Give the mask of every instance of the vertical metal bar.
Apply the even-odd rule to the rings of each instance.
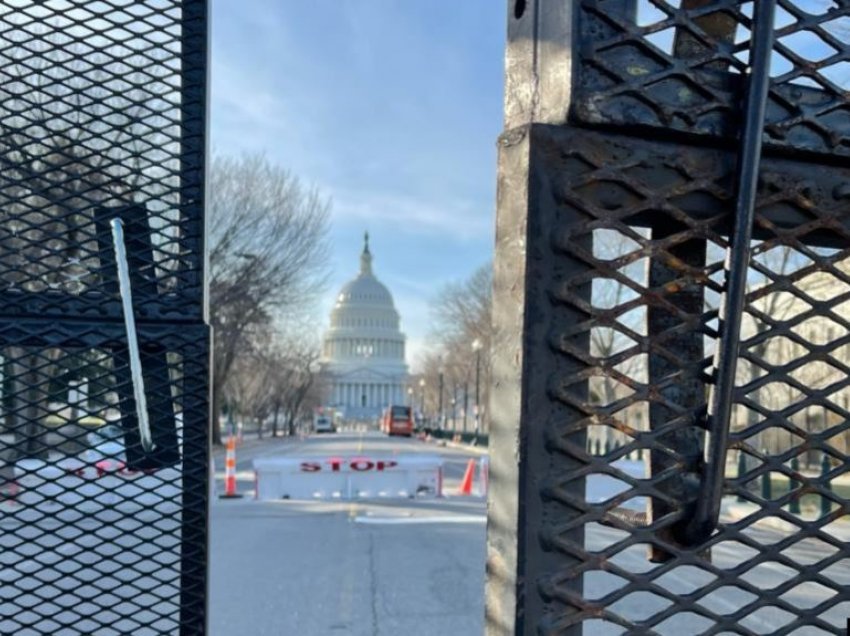
[[[585,361],[567,353],[563,349],[591,352],[591,330],[575,328],[588,318],[577,305],[592,301],[592,283],[584,275],[589,267],[587,262],[563,251],[556,236],[572,235],[569,245],[586,253],[593,253],[593,234],[587,227],[587,217],[563,204],[560,176],[564,167],[553,161],[570,142],[570,133],[557,126],[535,125],[530,129],[529,187],[525,243],[527,251],[523,345],[525,351],[523,375],[524,390],[520,428],[524,443],[520,482],[521,516],[526,595],[523,611],[529,616],[523,635],[581,636],[588,606],[583,602],[585,581],[581,571],[586,558],[586,528],[581,507],[566,500],[564,490],[587,502],[587,482],[585,476],[566,478],[586,465],[572,450],[587,448],[587,406],[590,402],[590,382]]]
[[[572,88],[573,57],[572,53],[575,7],[578,3],[573,0],[529,0],[519,5],[519,0],[511,0],[508,15],[508,32],[505,62],[505,129],[510,130],[516,127],[533,123],[564,124],[567,119]]]
[[[738,192],[733,231],[726,256],[725,271],[726,282],[720,310],[720,328],[721,338],[717,346],[715,358],[715,381],[709,402],[708,423],[709,430],[703,495],[698,499],[695,514],[684,530],[684,540],[693,543],[701,542],[711,534],[716,526],[721,504],[734,384],[740,345],[740,334],[747,281],[764,125],[768,94],[770,64],[773,47],[776,0],[763,0],[754,3],[753,27],[751,31],[751,68],[737,174]]]
[[[132,297],[132,293],[121,219],[115,218],[110,221],[112,232],[117,272],[123,311],[126,336],[129,355],[130,368],[134,399],[136,409],[137,423],[141,444],[145,452],[151,452],[154,448],[148,416],[148,412],[140,354],[136,328]]]
[[[201,636],[208,633],[208,606],[209,588],[208,565],[209,543],[209,472],[211,432],[218,427],[218,415],[210,377],[212,373],[212,331],[205,325],[203,332],[204,368],[198,370],[198,377],[184,379],[182,484],[183,488],[183,510],[181,534],[181,573],[180,636]],[[187,224],[198,232],[193,243],[201,270],[185,280],[190,288],[202,287],[201,312],[203,323],[209,323],[209,282],[208,218],[205,214],[208,182],[206,176],[208,151],[210,47],[209,0],[183,0],[181,38],[181,66],[183,85],[181,105],[180,164],[180,212]]]
[[[556,185],[550,175],[559,172],[551,163],[559,143],[568,144],[568,136],[553,126],[535,125],[504,133],[500,148],[496,259],[494,269],[494,301],[492,359],[490,406],[491,479],[488,512],[488,562],[486,632],[489,636],[545,635],[580,636],[587,607],[581,603],[584,581],[580,571],[586,542],[582,506],[568,499],[585,499],[586,479],[575,475],[584,464],[568,450],[586,448],[587,429],[579,425],[587,416],[581,405],[588,403],[589,391],[585,362],[564,352],[562,348],[590,351],[590,330],[574,328],[588,319],[580,309],[556,298],[568,287],[570,296],[591,301],[591,282],[574,282],[589,266],[579,259],[555,250],[553,236],[575,233],[574,245],[591,252],[591,233],[583,230],[586,217],[559,204]]]
[[[704,287],[683,271],[681,265],[704,269],[706,257],[706,241],[694,238],[667,249],[677,267],[658,258],[651,259],[648,276],[648,288],[664,295],[663,299],[691,318],[689,324],[659,302],[650,302],[647,311],[648,333],[653,345],[648,358],[649,382],[659,397],[649,403],[649,428],[660,435],[650,449],[650,475],[657,475],[676,467],[675,478],[655,483],[655,488],[675,501],[693,500],[692,481],[701,475],[704,446],[702,434],[693,415],[701,410],[705,403],[705,384],[700,378],[705,355],[700,320],[704,310]],[[652,523],[677,509],[662,499],[651,498],[648,518]],[[656,545],[651,545],[649,559],[655,562],[666,562],[672,556]],[[659,241],[683,228],[666,227],[652,229],[652,240]],[[658,536],[671,543],[677,543],[671,525],[658,530]],[[663,353],[661,349],[675,353],[675,359]]]
[[[475,396],[475,435],[478,436],[480,432],[480,377],[481,355],[480,345],[476,349],[476,373]]]
[[[494,265],[493,332],[489,399],[491,468],[488,513],[486,628],[487,636],[582,635],[581,619],[576,607],[563,601],[562,591],[581,597],[583,586],[581,575],[562,582],[556,578],[581,563],[582,557],[559,548],[560,541],[583,548],[585,528],[577,519],[581,512],[554,499],[554,485],[563,472],[578,469],[578,461],[549,447],[549,435],[556,427],[581,416],[576,410],[553,397],[558,374],[573,370],[581,363],[555,354],[550,344],[552,320],[574,325],[584,318],[560,304],[556,319],[550,294],[557,278],[575,274],[575,270],[556,272],[551,240],[561,212],[552,197],[553,185],[547,179],[547,166],[542,158],[534,166],[535,147],[542,142],[535,135],[541,124],[563,125],[567,121],[572,87],[574,18],[577,3],[572,0],[512,0],[507,8],[508,28],[505,67],[505,130],[499,141],[496,249]],[[570,434],[570,443],[584,449],[586,430]],[[584,497],[584,478],[570,482],[580,499]],[[575,335],[576,346],[589,348],[589,333]],[[581,400],[587,381],[572,387]],[[571,260],[561,268],[579,268],[583,265]],[[547,148],[552,158],[562,155],[557,149]],[[580,291],[590,297],[590,284]],[[583,222],[572,217],[565,224]]]
[[[469,383],[468,378],[464,381],[463,416],[463,433],[467,433],[468,406],[469,404]]]
[[[444,418],[443,400],[444,386],[444,374],[441,368],[439,372],[438,381],[439,386],[438,409],[438,424],[437,428],[441,430],[445,427]],[[386,400],[384,400],[385,404]]]
[[[649,403],[649,430],[662,433],[649,452],[650,475],[658,475],[675,466],[678,475],[686,475],[685,479],[672,479],[656,485],[656,489],[669,495],[675,501],[686,502],[693,497],[691,481],[700,475],[703,469],[704,436],[688,413],[700,412],[705,403],[705,385],[700,379],[704,353],[703,334],[698,320],[704,310],[704,290],[701,284],[692,281],[683,285],[684,272],[658,259],[651,259],[647,286],[652,290],[674,289],[663,298],[694,320],[687,325],[669,311],[656,303],[649,303],[647,314],[648,335],[655,344],[676,354],[683,364],[672,361],[657,350],[651,351],[648,360],[649,386],[659,387],[658,394],[661,399]],[[705,240],[693,239],[667,249],[674,262],[700,270],[705,267],[707,244]],[[705,32],[720,41],[733,41],[737,22],[726,13],[718,12],[694,20]],[[677,58],[687,59],[711,54],[709,46],[685,28],[678,28],[675,35],[674,54]],[[652,523],[677,510],[663,499],[650,498],[648,517]],[[686,228],[653,226],[651,238],[658,241]],[[656,545],[651,545],[649,559],[654,562],[665,562],[673,556]],[[681,9],[686,10],[703,7],[711,0],[683,0]],[[659,528],[658,535],[669,543],[677,544],[672,527]],[[714,63],[710,67],[722,71],[726,65]],[[675,454],[664,452],[661,448],[675,449]],[[670,404],[682,410],[677,414]]]
[[[209,457],[211,392],[208,380],[211,366],[212,334],[208,327],[200,325],[194,328],[199,337],[191,339],[198,344],[185,352],[183,359],[184,376],[182,380],[183,455],[181,477],[183,491],[181,529],[180,636],[205,636],[208,632],[209,495],[210,489]]]
[[[142,375],[147,392],[149,426],[154,448],[153,452],[145,452],[140,443],[135,409],[127,409],[123,406],[134,403],[132,382],[118,376],[115,388],[118,395],[128,468],[139,470],[159,468],[176,465],[180,460],[174,411],[168,404],[172,396],[163,394],[155,388],[165,386],[170,382],[166,350],[152,343],[143,344],[139,348],[146,353],[142,366]],[[104,274],[102,286],[109,298],[120,297],[117,271],[111,275],[113,244],[111,225],[112,218],[121,218],[129,280],[135,298],[159,298],[154,256],[148,211],[141,205],[118,208],[101,208],[95,211],[95,233]],[[129,350],[120,345],[113,352],[115,369],[126,370],[130,368]],[[141,320],[147,319],[144,303],[135,302],[134,313]]]
[[[500,144],[493,299],[492,369],[491,384],[499,388],[490,392],[491,427],[490,432],[491,473],[487,535],[486,636],[513,636],[524,633],[526,574],[523,545],[526,532],[525,506],[520,496],[526,465],[525,431],[521,428],[525,367],[524,361],[525,323],[524,317],[526,273],[525,231],[528,193],[527,170],[528,138],[521,138],[513,142]],[[456,409],[458,385],[455,381],[452,402],[452,429],[456,431]]]
[[[209,323],[208,290],[209,252],[207,244],[207,229],[208,219],[204,212],[208,194],[207,172],[209,105],[208,94],[210,66],[210,39],[209,0],[183,0],[181,28],[181,74],[183,85],[181,101],[180,154],[180,206],[181,224],[188,235],[183,240],[193,256],[192,262],[198,264],[198,269],[183,273],[181,283],[191,289],[203,289],[202,316],[204,322]]]

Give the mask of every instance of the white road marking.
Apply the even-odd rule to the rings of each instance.
[[[404,517],[384,517],[360,516],[353,518],[356,523],[376,525],[400,525],[423,524],[471,524],[486,523],[486,516],[453,515],[453,516]]]

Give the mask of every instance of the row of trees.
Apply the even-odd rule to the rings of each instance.
[[[411,401],[433,424],[440,420],[445,427],[460,430],[474,430],[475,376],[479,376],[479,399],[481,406],[481,431],[487,431],[489,422],[487,407],[489,401],[492,285],[491,267],[485,264],[464,280],[447,285],[432,300],[433,331],[429,347],[419,360],[420,374],[413,378]],[[746,348],[747,357],[738,364],[739,383],[755,382],[764,372],[753,360],[779,364],[801,357],[806,350],[787,351],[779,345],[791,342],[783,338],[757,340],[767,326],[753,314],[747,313],[743,334],[745,341],[756,340]],[[769,284],[772,276],[780,280],[807,265],[795,251],[783,245],[767,249],[759,243],[755,248],[754,265],[749,278],[751,292]],[[593,305],[604,308],[619,307],[630,300],[634,293],[624,283],[626,277],[645,285],[647,273],[641,261],[624,268],[622,280],[602,279],[593,288]],[[759,297],[752,305],[755,312],[785,321],[808,306],[797,296],[777,291]],[[603,360],[613,359],[633,345],[623,332],[607,327],[594,327],[591,332],[591,354]],[[595,255],[601,259],[612,260],[632,252],[639,246],[617,232],[601,231],[596,234]],[[602,407],[612,404],[629,394],[607,373],[590,378],[591,400]],[[817,389],[837,382],[836,368],[819,361],[812,361],[795,373],[796,378]],[[781,388],[791,390],[787,383],[776,381],[753,391],[757,401],[781,409],[800,397],[776,393]],[[804,337],[820,344],[827,342],[838,327],[829,317],[807,322]],[[832,277],[821,273],[813,273],[798,282],[808,295],[825,300]],[[618,364],[617,370],[640,382],[648,382],[645,356],[635,355]],[[646,403],[630,405],[616,416],[639,428],[647,426]],[[829,418],[822,407],[798,412],[799,427],[806,430]],[[755,426],[754,412],[736,404],[734,422],[735,429]],[[776,435],[761,434],[754,444],[780,448],[789,434],[780,430]],[[624,326],[640,331],[647,312],[638,310],[623,317]],[[626,441],[612,427],[603,434],[601,441]],[[709,260],[714,263],[723,257],[718,247],[712,246]],[[714,294],[705,298],[706,311],[716,306]],[[836,405],[844,406],[848,399],[843,396],[835,396]],[[480,342],[480,356],[473,346]],[[714,344],[706,340],[706,348]]]
[[[490,355],[492,328],[492,266],[489,264],[482,266],[466,279],[448,284],[432,299],[432,333],[429,339],[430,345],[419,362],[420,375],[414,379],[414,401],[433,425],[441,424],[444,428],[473,431],[477,422],[480,432],[489,431],[489,417]],[[478,395],[479,413],[477,421],[475,416],[476,391]]]

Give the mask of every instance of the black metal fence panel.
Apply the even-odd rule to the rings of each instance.
[[[0,603],[0,633],[17,634],[151,634],[204,633],[207,464],[207,383],[209,349],[205,329],[142,328],[138,334],[143,366],[155,368],[164,359],[163,374],[146,385],[149,411],[162,425],[166,420],[174,436],[160,436],[154,451],[170,460],[146,467],[132,457],[143,457],[137,422],[125,415],[134,410],[129,367],[115,353],[126,346],[123,328],[114,325],[45,327],[29,324],[0,327],[0,345],[6,377],[3,405],[8,418],[3,435],[5,453],[18,456],[5,464],[0,505],[0,562],[3,574]],[[61,386],[67,376],[86,377],[84,383],[72,382],[70,398]]]
[[[607,124],[657,128],[669,132],[735,139],[740,121],[742,85],[748,69],[753,3],[734,0],[581,0],[579,4],[575,94],[572,106],[576,121],[592,124]],[[845,96],[850,84],[847,42],[850,37],[850,8],[843,2],[779,0],[775,25],[775,42],[771,68],[771,86],[764,140],[768,146],[831,155],[850,155],[850,113]]]
[[[64,2],[6,2],[0,8],[0,82],[0,158],[3,168],[0,178],[0,290],[0,315],[122,316],[110,247],[106,246],[108,211],[122,209],[137,239],[130,256],[138,260],[138,274],[151,284],[134,289],[140,319],[201,319],[203,290],[203,157],[205,127],[206,21],[203,1],[161,0],[135,3],[74,1]]]
[[[572,45],[572,94],[565,122],[550,117],[559,110],[542,94],[565,75],[543,76],[529,110],[532,122],[506,131],[500,139],[499,209],[495,284],[490,493],[488,537],[488,634],[567,635],[662,634],[845,634],[850,605],[850,197],[846,123],[850,6],[843,1],[778,2],[761,164],[758,173],[751,239],[744,245],[734,229],[741,179],[739,143],[746,99],[754,4],[727,0],[578,0],[572,15],[559,2],[512,2],[510,21],[528,20],[509,47],[509,87],[519,95],[512,121],[522,122],[523,97],[516,81],[526,53],[533,72],[546,73]],[[702,501],[710,496],[712,396],[717,389],[720,345],[732,335],[741,338],[734,368],[729,436],[720,453],[720,518],[705,538],[689,530]],[[732,334],[722,320],[730,279],[730,253],[748,249],[740,333]],[[553,34],[571,34],[573,42],[553,40]],[[561,26],[545,30],[545,16]],[[556,22],[567,14],[573,29]],[[548,39],[527,43],[545,31]]]
[[[746,311],[720,527],[711,539],[697,546],[682,546],[676,532],[704,490],[688,487],[688,480],[698,480],[704,433],[698,413],[705,407],[716,338],[734,154],[570,129],[537,127],[531,172],[557,175],[546,192],[556,202],[546,230],[547,253],[529,264],[528,277],[547,282],[536,301],[549,307],[541,356],[558,367],[537,399],[541,427],[536,445],[547,458],[526,495],[529,508],[540,506],[540,533],[527,539],[543,548],[536,565],[529,547],[527,566],[536,570],[535,591],[546,608],[543,633],[561,633],[571,625],[583,625],[585,634],[644,633],[843,633],[850,596],[846,541],[850,536],[850,492],[847,488],[850,382],[850,239],[840,191],[850,174],[846,168],[820,168],[779,159],[765,161]],[[634,525],[635,514],[649,510],[649,524]],[[806,223],[793,223],[788,214],[805,214]],[[821,187],[801,194],[816,177]]]
[[[205,0],[0,0],[0,415],[0,633],[21,636],[206,634],[210,334],[205,322],[204,174],[206,143],[207,9]]]

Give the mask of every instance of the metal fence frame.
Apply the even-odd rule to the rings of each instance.
[[[4,2],[1,56],[6,65],[1,103],[7,114],[0,142],[6,169],[0,253],[0,346],[13,357],[10,369],[26,369],[13,352],[32,351],[32,358],[51,355],[51,363],[82,350],[97,351],[111,366],[100,369],[99,391],[117,394],[128,471],[179,492],[132,514],[134,495],[96,491],[81,500],[106,512],[83,512],[67,501],[75,499],[52,441],[39,451],[46,467],[35,469],[14,465],[0,477],[0,525],[5,524],[4,567],[15,575],[1,582],[0,625],[13,625],[20,634],[114,633],[137,613],[136,633],[207,634],[211,330],[208,326],[206,222],[206,187],[210,8],[207,0],[168,0],[151,4],[73,0],[70,7]],[[56,609],[53,598],[34,606],[31,576],[22,568],[32,556],[26,543],[51,535],[70,549],[82,532],[75,523],[100,522],[111,539],[90,545],[65,577],[79,584]],[[17,412],[9,434],[40,427],[49,402],[55,399],[55,378],[31,365],[27,377],[3,377],[3,408]],[[82,591],[95,575],[123,568],[147,583],[128,582],[129,591],[105,590],[93,599]],[[119,287],[117,259],[105,222],[107,218],[123,222],[132,299]],[[145,448],[135,431],[141,400],[134,392],[137,377],[146,380],[154,448]],[[127,524],[160,533],[146,543],[153,554],[135,560]],[[59,263],[64,249],[74,256],[83,291],[65,289]],[[10,480],[41,479],[54,467],[60,476],[46,478],[53,494],[44,496]],[[16,98],[20,78],[11,71],[16,64],[27,66],[26,77],[37,97]],[[52,150],[32,130],[54,130],[58,139],[74,139]],[[115,536],[129,538],[128,555],[114,554]],[[42,259],[10,261],[20,246]],[[62,444],[83,444],[82,432],[59,436]],[[165,598],[156,581],[177,589],[176,598]],[[131,370],[136,338],[140,360],[139,374]],[[182,419],[179,454],[175,428],[178,409]],[[17,48],[27,48],[29,55],[13,63]],[[147,600],[150,607],[136,606],[128,594]],[[172,477],[160,477],[162,468],[179,468]],[[94,505],[101,495],[112,496],[112,503]],[[74,177],[63,161],[77,161]],[[82,615],[73,620],[75,594]],[[47,574],[63,564],[45,563]],[[47,183],[39,199],[35,183]],[[55,579],[41,579],[47,588]],[[136,319],[128,321],[127,306]]]
[[[741,624],[747,613],[773,606],[793,616],[776,634],[807,628],[840,634],[844,628],[822,618],[823,613],[850,598],[850,589],[820,574],[848,552],[825,528],[850,511],[848,501],[830,491],[830,479],[841,473],[846,451],[829,445],[828,435],[844,434],[844,423],[818,433],[794,423],[805,407],[847,415],[832,393],[848,389],[846,376],[825,387],[807,387],[795,373],[808,364],[827,362],[844,340],[822,343],[796,333],[807,318],[820,316],[843,327],[845,320],[836,309],[844,293],[812,297],[798,286],[815,272],[847,284],[841,262],[848,257],[847,130],[841,116],[850,106],[845,88],[829,79],[832,68],[850,57],[850,44],[832,33],[836,21],[850,15],[846,5],[810,14],[787,0],[777,2],[781,17],[773,50],[791,63],[769,83],[763,136],[764,152],[753,211],[753,255],[748,266],[765,276],[764,288],[747,291],[744,309],[763,330],[741,335],[740,359],[760,371],[732,392],[733,405],[761,420],[731,431],[723,455],[741,458],[737,477],[724,477],[721,495],[735,495],[759,506],[757,511],[741,522],[721,524],[711,537],[689,544],[681,531],[711,479],[704,452],[708,393],[716,391],[718,375],[707,346],[738,335],[718,324],[718,309],[706,309],[706,296],[728,292],[722,259],[705,251],[728,249],[736,220],[740,118],[747,64],[741,56],[751,44],[739,31],[756,32],[752,17],[734,0],[666,2],[662,0],[511,0],[508,4],[504,132],[499,139],[499,156],[492,368],[486,619],[488,635],[528,634],[579,635],[602,624],[626,634],[652,634],[665,619],[689,611],[714,623],[706,633],[756,633]],[[771,591],[749,586],[740,574],[771,557],[794,568],[798,574]],[[694,594],[675,594],[657,582],[663,574],[687,563],[717,578]],[[745,610],[722,615],[708,608],[700,599],[723,584],[735,584],[757,596]],[[764,551],[732,572],[710,564],[713,547],[736,540]],[[652,593],[672,605],[638,620],[609,608],[636,590]],[[748,537],[752,525],[770,515],[792,524],[799,534],[770,547]],[[813,609],[790,605],[781,595],[805,582],[819,582],[835,594]],[[604,356],[592,350],[591,331],[614,327],[628,333],[635,346]],[[636,246],[619,260],[605,260],[595,250],[594,231],[617,232]],[[619,479],[627,490],[602,504],[585,501],[587,480],[597,474]],[[773,272],[757,258],[777,246],[788,247],[811,264],[788,272]],[[782,551],[807,538],[837,550],[818,564],[799,564]],[[631,288],[638,299],[601,307],[593,283],[606,277]],[[764,297],[783,292],[809,307],[797,317],[772,317],[763,311]],[[583,580],[590,571],[620,575],[623,587],[600,598],[587,599]],[[647,544],[649,558],[660,566],[645,575],[616,565],[618,553]],[[789,383],[804,395],[798,402],[773,410],[761,393],[773,381]],[[790,337],[803,351],[785,362],[767,361],[761,344],[778,336]],[[613,463],[639,451],[647,451],[653,474],[643,481],[624,474]],[[834,53],[812,62],[789,44],[802,31],[827,43]],[[758,434],[771,427],[801,440],[783,452],[757,449]],[[815,448],[827,465],[819,478],[801,474],[791,461],[803,449]],[[831,503],[817,521],[804,521],[792,507],[807,492]],[[751,486],[772,473],[791,480],[790,492],[776,499],[754,491]],[[626,538],[602,551],[588,548],[589,533],[600,524],[617,529]],[[591,429],[614,430],[625,442],[599,455],[588,444]],[[594,377],[608,377],[625,387],[619,398],[606,402],[591,394]],[[647,356],[647,377],[635,380],[616,365],[638,354]],[[641,306],[647,332],[629,331],[617,319],[624,311]],[[646,515],[620,513],[618,506],[635,496],[653,502]],[[622,415],[631,405],[647,409],[649,427],[637,428]],[[630,278],[623,269],[643,258],[649,263],[645,279]],[[638,9],[657,11],[657,19],[638,21]],[[655,36],[672,30],[664,47]]]

